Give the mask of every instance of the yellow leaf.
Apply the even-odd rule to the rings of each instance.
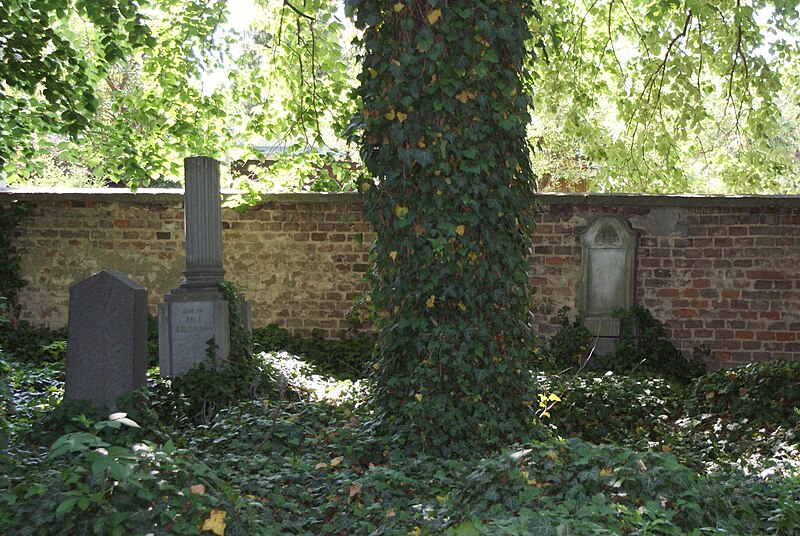
[[[396,112],[394,110],[390,110],[390,111],[384,114],[385,119],[390,121],[394,120],[396,116]]]
[[[397,13],[403,10],[405,6],[404,5],[402,2],[398,2],[394,4],[392,8],[395,13]]]
[[[425,143],[424,139],[420,139],[417,144],[419,148],[424,148],[426,147],[426,143]]]
[[[397,205],[394,210],[395,215],[399,218],[400,218],[404,217],[408,212],[410,210],[406,207],[399,205]]]
[[[610,467],[606,467],[602,469],[601,468],[600,475],[601,477],[608,476],[612,475],[614,472],[614,468]]]
[[[455,98],[463,104],[465,104],[469,99],[468,94],[464,91],[463,91],[455,96]]]
[[[332,467],[336,467],[341,464],[344,458],[343,457],[342,455],[331,460],[330,464]]]
[[[437,196],[441,196],[443,193],[444,192],[440,189],[437,189],[435,193],[436,193]]]
[[[436,297],[435,295],[431,295],[426,301],[426,303],[427,307],[432,309],[435,305]]]
[[[370,66],[367,70],[371,78],[374,79],[378,76],[378,74],[377,70],[371,67]]]
[[[421,530],[419,526],[416,526],[412,531],[408,532],[408,535],[411,536],[420,536],[421,534]]]
[[[431,25],[436,23],[436,22],[441,16],[441,10],[437,8],[437,9],[431,11],[427,16],[428,21]]]
[[[202,484],[197,484],[190,487],[190,491],[192,494],[203,495],[205,495],[204,494],[206,490],[205,486]]]
[[[414,395],[415,399],[419,402],[421,402],[423,398],[423,395],[418,393]]]
[[[205,520],[200,530],[203,531],[209,531],[218,536],[224,536],[226,525],[225,520],[226,512],[221,510],[212,509],[209,518]]]
[[[391,251],[389,254],[389,256],[393,261],[396,260],[397,256],[397,251]]]
[[[466,230],[465,226],[462,224],[463,225],[458,225],[455,230],[456,234],[460,235],[458,236],[462,236],[465,234],[465,230]]]
[[[364,192],[368,191],[371,187],[371,185],[370,183],[366,181],[361,183],[361,191]]]
[[[388,518],[394,517],[396,514],[396,513],[394,509],[388,509],[387,511],[386,509],[385,516]]]
[[[474,252],[469,252],[468,256],[471,262],[473,262],[477,261],[478,257],[478,255]]]
[[[397,120],[401,123],[402,123],[407,119],[408,115],[408,114],[400,112],[397,112],[396,115]]]
[[[319,462],[321,463],[316,464],[314,468],[317,469],[321,469],[327,467],[327,463],[323,462]]]
[[[467,306],[462,302],[459,302],[458,305],[459,308],[462,312],[467,310]]]

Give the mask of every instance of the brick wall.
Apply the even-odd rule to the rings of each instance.
[[[533,311],[539,330],[548,334],[557,328],[555,312],[563,306],[578,309],[581,280],[579,231],[600,215],[615,214],[629,221],[638,234],[636,300],[667,325],[671,340],[685,352],[705,342],[713,351],[712,367],[776,358],[800,359],[800,197],[732,197],[551,194],[543,196],[531,258],[530,278],[535,290]],[[368,249],[372,236],[362,217],[360,197],[352,194],[277,194],[265,196],[262,204],[245,211],[223,210],[223,251],[227,278],[236,283],[251,301],[254,326],[276,323],[300,334],[321,327],[330,337],[349,326],[345,315],[364,288],[363,277],[369,266]],[[17,241],[27,250],[22,267],[29,284],[20,294],[24,318],[37,325],[62,326],[67,322],[68,287],[102,268],[116,268],[148,288],[152,313],[162,297],[181,281],[184,268],[181,195],[173,191],[143,190],[136,194],[105,190],[84,192],[0,192],[0,203],[7,205],[14,198],[35,206]]]

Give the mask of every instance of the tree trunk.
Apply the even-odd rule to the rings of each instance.
[[[524,438],[532,426],[534,391],[528,368],[531,334],[528,322],[530,298],[527,258],[533,224],[535,182],[530,166],[526,130],[529,120],[530,97],[525,86],[529,7],[514,1],[461,0],[457,2],[418,0],[396,1],[348,0],[364,33],[365,54],[360,82],[361,114],[357,119],[363,158],[374,181],[363,183],[366,216],[377,233],[372,298],[378,317],[379,341],[374,368],[376,415],[380,427],[413,450],[430,449],[448,455]]]

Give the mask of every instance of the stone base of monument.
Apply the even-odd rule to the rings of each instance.
[[[591,343],[593,347],[591,362],[587,366],[591,369],[599,366],[598,362],[602,362],[602,357],[614,351],[615,344],[619,339],[621,332],[621,324],[619,319],[611,317],[590,316],[584,319],[583,324],[589,331],[592,336]]]
[[[158,317],[159,339],[159,363],[162,377],[180,376],[208,357],[210,345],[214,345],[213,356],[223,359],[228,357],[230,349],[229,305],[220,291],[188,291],[181,289],[176,289],[165,297],[165,303],[159,305]]]
[[[176,377],[185,373],[209,356],[210,347],[214,347],[213,356],[223,361],[230,355],[230,326],[229,303],[220,291],[205,289],[191,289],[177,288],[165,297],[165,303],[160,304],[158,314],[159,344],[159,362],[162,377]],[[241,308],[240,314],[246,329],[250,330],[249,313],[249,303],[239,296]]]

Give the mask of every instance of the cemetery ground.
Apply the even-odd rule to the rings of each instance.
[[[551,337],[541,337],[531,354],[541,399],[531,401],[532,429],[530,441],[490,453],[463,453],[452,460],[403,451],[403,437],[377,437],[369,431],[369,382],[363,378],[371,341],[365,334],[328,342],[317,336],[300,340],[275,327],[255,330],[255,349],[261,374],[228,408],[206,397],[212,385],[172,385],[150,369],[147,388],[132,393],[112,417],[81,403],[63,402],[65,333],[34,329],[2,330],[4,440],[0,486],[0,534],[414,534],[576,534],[800,534],[800,362],[774,361],[706,374],[663,339],[653,320],[638,346],[623,338],[616,350],[594,369],[575,366],[590,344],[583,329],[564,315],[562,331]],[[156,343],[151,329],[151,364],[155,363]]]

